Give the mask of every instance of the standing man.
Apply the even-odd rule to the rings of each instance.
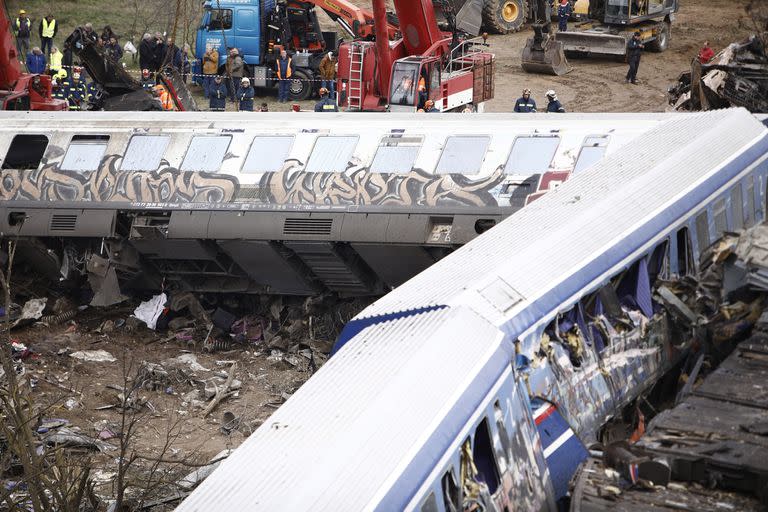
[[[145,33],[139,46],[139,65],[141,69],[153,70],[154,66],[154,46],[155,42],[150,33]]]
[[[229,79],[227,85],[229,92],[230,99],[234,102],[236,98],[237,91],[240,81],[243,77],[244,73],[244,62],[237,49],[238,48],[231,48],[226,63],[227,74]]]
[[[105,49],[108,55],[111,56],[117,63],[121,60],[123,53],[122,47],[118,44],[116,37],[112,36],[109,40],[109,42],[105,45]]]
[[[569,0],[560,0],[560,3],[558,7],[558,13],[559,31],[563,32],[567,31],[567,23],[569,18],[572,13],[572,8],[570,4]]]
[[[209,45],[207,48],[202,60],[203,84],[204,96],[209,99],[211,90],[214,80],[214,76],[218,74],[219,54],[216,48]]]
[[[328,52],[323,58],[320,63],[319,68],[321,80],[321,87],[327,89],[331,98],[335,97],[336,64],[334,57],[333,52]]]
[[[254,89],[251,85],[250,80],[246,77],[242,77],[238,91],[239,110],[253,112],[254,100],[255,93]]]
[[[30,47],[31,21],[24,9],[21,9],[14,23],[15,32],[16,32],[18,54],[20,57],[28,54]]]
[[[46,65],[46,61],[45,57],[39,47],[34,47],[31,52],[27,56],[26,63],[29,73],[36,74],[41,74],[45,72]]]
[[[57,33],[58,29],[58,25],[52,14],[49,13],[46,17],[41,20],[39,27],[39,33],[41,40],[41,50],[49,57],[52,49],[53,40]]]
[[[334,99],[329,96],[329,90],[322,86],[319,90],[320,101],[317,102],[314,108],[314,112],[338,112],[338,108]]]
[[[51,76],[55,76],[59,74],[62,70],[63,66],[63,55],[55,45],[51,49],[49,61],[49,73]]]
[[[561,103],[558,99],[556,94],[554,90],[549,90],[546,94],[548,101],[546,113],[565,113],[565,110]]]
[[[536,104],[535,100],[531,96],[531,90],[527,88],[523,90],[522,97],[518,98],[515,104],[514,108],[514,112],[519,113],[533,113],[537,112]]]
[[[213,82],[209,90],[209,107],[211,111],[224,111],[226,107],[227,89],[223,81],[221,76],[218,75],[214,77]]]
[[[280,53],[280,57],[276,62],[276,72],[278,80],[278,100],[280,103],[284,103],[288,101],[290,86],[290,79],[293,73],[292,64],[292,59],[288,55],[285,49],[281,49]]]
[[[641,33],[637,30],[628,42],[627,47],[627,56],[629,67],[626,77],[626,83],[636,84],[636,77],[640,63],[641,53],[644,48],[644,45],[641,41]]]

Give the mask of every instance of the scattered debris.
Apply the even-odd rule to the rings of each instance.
[[[84,361],[93,362],[113,362],[117,360],[113,355],[108,352],[104,350],[87,350],[85,351],[79,351],[69,354],[70,357]]]
[[[164,310],[167,302],[167,296],[164,292],[160,294],[156,295],[149,300],[141,303],[134,311],[134,316],[145,323],[149,329],[155,330],[157,322]]]

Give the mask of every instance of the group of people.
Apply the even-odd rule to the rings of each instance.
[[[519,113],[538,113],[536,101],[531,96],[532,92],[529,88],[524,89],[521,97],[517,99],[514,108],[514,112]],[[550,89],[546,93],[547,102],[546,111],[548,113],[566,113],[565,109],[562,104],[558,99],[555,91]]]
[[[147,70],[151,73],[155,73],[168,67],[174,68],[185,77],[190,73],[193,58],[189,44],[184,44],[183,48],[180,48],[176,45],[173,37],[169,36],[166,39],[161,32],[157,32],[153,35],[149,33],[144,34],[138,49],[139,65],[142,70]]]
[[[17,51],[20,56],[27,55],[30,51],[30,41],[34,24],[25,9],[21,9],[18,16],[13,22],[12,27],[16,36]],[[58,24],[53,15],[49,13],[44,18],[39,21],[38,28],[38,33],[40,40],[40,50],[42,54],[49,55],[51,51],[54,38],[58,32]]]

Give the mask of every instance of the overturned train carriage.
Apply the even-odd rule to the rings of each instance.
[[[57,282],[88,278],[96,293],[95,304],[107,304],[119,298],[119,289],[157,289],[163,282],[182,290],[310,295],[328,291],[344,295],[376,295],[400,284],[557,185],[662,122],[666,115],[516,116],[376,116],[243,114],[147,113],[86,113],[74,117],[10,112],[4,116],[0,132],[2,175],[0,182],[0,233],[20,238],[20,254],[42,274]]]
[[[455,252],[369,306],[346,326],[329,361],[182,503],[179,512],[213,510],[418,510],[424,512],[451,512],[461,510],[561,510],[557,502],[567,498],[568,480],[604,427],[688,354],[697,318],[674,296],[687,275],[696,273],[703,253],[723,233],[764,221],[768,167],[768,129],[744,109],[675,116],[653,128]]]

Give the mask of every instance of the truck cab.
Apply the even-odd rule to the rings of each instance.
[[[389,108],[391,112],[414,112],[423,107],[426,100],[431,98],[435,103],[435,108],[441,109],[442,104],[440,100],[441,84],[441,62],[439,58],[431,57],[410,56],[398,60],[394,63],[390,83]]]
[[[262,13],[269,9],[274,9],[274,0],[256,0],[236,2],[213,2],[209,0],[203,4],[204,12],[201,24],[196,35],[196,57],[201,60],[207,48],[212,47],[217,49],[219,53],[219,64],[220,68],[224,65],[227,55],[227,48],[238,48],[241,53],[246,64],[250,66],[257,66],[262,64],[263,52],[265,45],[262,39]]]

